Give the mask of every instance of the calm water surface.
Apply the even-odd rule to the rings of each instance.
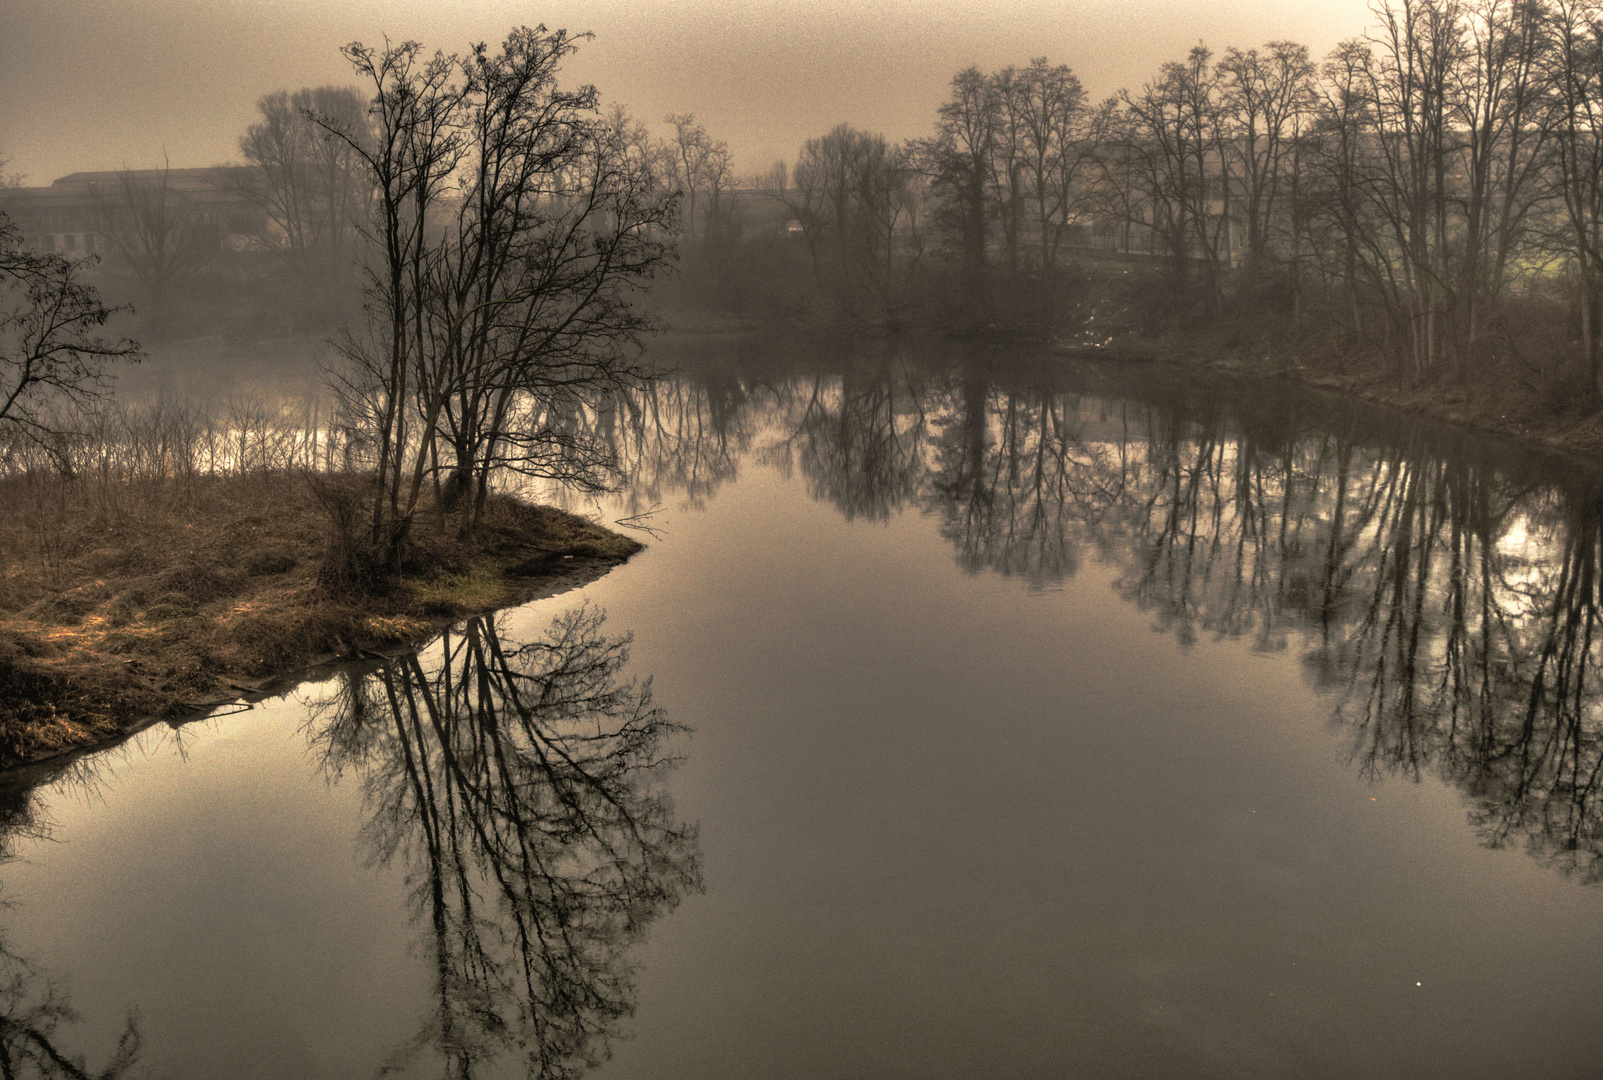
[[[599,508],[609,520],[656,508],[649,550],[589,587],[460,627],[415,657],[343,670],[248,711],[143,736],[65,771],[17,779],[7,795],[2,1040],[15,1060],[63,1077],[42,1047],[135,1077],[274,1077],[594,1075],[607,1078],[1020,1077],[1595,1077],[1603,1060],[1602,715],[1598,701],[1603,488],[1592,477],[1313,401],[1224,393],[1149,377],[922,349],[687,347],[684,377],[593,423],[620,448],[631,486]]]

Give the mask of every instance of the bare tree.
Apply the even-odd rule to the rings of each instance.
[[[1398,273],[1388,278],[1394,309],[1403,319],[1408,351],[1416,374],[1423,374],[1444,356],[1453,277],[1449,265],[1449,165],[1463,132],[1453,124],[1451,89],[1465,49],[1461,7],[1457,0],[1400,0],[1380,11],[1381,26],[1372,39],[1378,61],[1366,70],[1375,126],[1373,143],[1379,154],[1373,189],[1398,254]]]
[[[1229,170],[1222,131],[1223,107],[1220,79],[1211,62],[1211,53],[1200,45],[1192,49],[1185,61],[1165,63],[1157,80],[1148,84],[1139,96],[1120,95],[1125,114],[1123,146],[1136,166],[1131,170],[1140,185],[1154,234],[1163,239],[1177,285],[1184,286],[1194,261],[1203,271],[1204,293],[1210,309],[1216,313],[1223,304],[1221,264],[1228,256]]]
[[[1325,280],[1337,283],[1351,334],[1358,338],[1366,334],[1364,295],[1384,295],[1393,262],[1387,252],[1370,194],[1374,107],[1369,92],[1374,55],[1366,41],[1350,40],[1340,44],[1323,64],[1312,132],[1299,152],[1306,151],[1310,171],[1304,197],[1307,210],[1298,218],[1296,235],[1308,237],[1310,256]]]
[[[463,154],[451,119],[463,92],[451,83],[457,60],[439,53],[427,58],[417,42],[388,43],[379,50],[355,42],[341,50],[355,71],[369,82],[374,94],[367,114],[372,132],[351,128],[349,119],[318,116],[315,121],[362,157],[375,193],[372,217],[366,231],[373,253],[366,267],[366,325],[343,340],[341,350],[351,367],[339,374],[337,388],[349,413],[367,422],[377,453],[377,480],[370,518],[370,543],[389,566],[398,565],[407,541],[427,465],[427,456],[412,469],[413,482],[406,486],[403,458],[410,446],[419,445],[429,453],[439,404],[425,410],[415,430],[411,408],[418,385],[415,371],[428,351],[424,315],[425,282],[435,227],[432,215],[444,184]],[[358,573],[362,567],[349,563],[333,570],[339,577]]]
[[[1553,186],[1562,205],[1563,228],[1555,230],[1553,246],[1572,263],[1579,290],[1581,352],[1593,384],[1599,383],[1603,308],[1603,10],[1592,0],[1554,0],[1550,25],[1554,41],[1548,79],[1554,115],[1553,128],[1555,153]]]
[[[726,142],[712,138],[704,126],[696,123],[693,113],[667,115],[664,121],[674,127],[674,135],[671,145],[676,152],[676,171],[687,206],[686,235],[693,241],[705,235],[710,219],[718,213],[722,193],[732,184],[733,159]],[[699,199],[707,210],[699,233],[697,226],[697,209]]]
[[[1067,65],[1050,66],[1045,58],[1036,58],[1018,76],[1023,147],[1023,169],[1027,178],[1027,195],[1034,205],[1035,228],[1043,271],[1050,272],[1055,266],[1068,229],[1077,219],[1086,199],[1085,182],[1097,143],[1090,130],[1083,88]]]
[[[1031,101],[1028,76],[1010,67],[990,76],[995,122],[990,154],[987,161],[987,188],[992,204],[992,216],[999,223],[1003,262],[1010,277],[1018,276],[1028,204],[1026,172],[1029,150]]]
[[[135,362],[142,358],[136,343],[125,339],[111,340],[98,332],[118,309],[105,307],[96,289],[83,281],[83,272],[93,261],[24,250],[18,229],[0,212],[0,434],[7,439],[23,439],[53,451],[67,421],[57,406],[81,404],[97,396],[107,379],[107,366],[118,361]]]
[[[1229,128],[1225,146],[1240,195],[1238,202],[1245,227],[1245,259],[1248,264],[1261,264],[1266,258],[1283,186],[1288,184],[1286,160],[1313,102],[1314,69],[1306,47],[1289,41],[1274,41],[1262,51],[1229,49],[1217,67],[1225,80],[1224,107]]]
[[[377,191],[369,288],[369,335],[346,340],[345,397],[373,419],[379,448],[379,492],[373,508],[372,540],[389,566],[398,565],[426,483],[446,469],[451,478],[439,501],[460,508],[463,529],[472,528],[485,504],[491,475],[502,468],[593,487],[603,482],[595,444],[575,434],[568,418],[589,396],[647,376],[638,359],[638,335],[649,325],[630,298],[669,256],[677,201],[631,127],[616,129],[599,118],[594,87],[563,90],[557,80],[561,62],[576,50],[574,37],[540,27],[514,29],[496,53],[480,45],[465,56],[423,58],[416,42],[376,50],[353,44],[344,53],[375,89],[371,143],[327,117],[318,120],[361,154]]]
[[[784,159],[776,159],[766,171],[752,179],[751,186],[759,190],[767,192],[784,202],[788,191],[790,170]]]
[[[652,325],[630,299],[670,257],[677,202],[654,156],[634,138],[632,127],[616,128],[597,118],[594,88],[562,92],[555,82],[558,64],[575,49],[563,32],[515,31],[498,56],[478,50],[465,66],[466,152],[462,208],[439,258],[433,316],[435,360],[448,388],[442,419],[456,467],[474,480],[475,498],[463,507],[464,528],[482,511],[491,474],[499,468],[594,489],[605,484],[605,448],[571,423],[573,413],[649,378],[651,370],[639,359],[638,336]]]
[[[787,206],[803,225],[818,284],[832,293],[848,314],[857,314],[861,297],[872,297],[886,318],[898,318],[906,279],[922,253],[921,184],[908,149],[889,144],[883,136],[870,134],[841,124],[824,136],[806,141],[798,157]]]
[[[1454,126],[1463,130],[1465,146],[1458,169],[1463,226],[1455,295],[1456,366],[1461,380],[1504,291],[1512,258],[1529,242],[1547,187],[1543,173],[1548,164],[1552,114],[1545,106],[1544,61],[1549,48],[1547,22],[1538,5],[1526,0],[1475,0],[1464,12],[1465,53],[1454,82]]]
[[[939,201],[935,218],[956,248],[971,296],[982,297],[992,205],[987,186],[991,173],[991,160],[997,136],[997,106],[993,82],[975,67],[966,68],[953,77],[949,99],[938,108],[935,137],[918,145],[918,156]]]

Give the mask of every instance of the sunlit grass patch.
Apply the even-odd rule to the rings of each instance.
[[[506,603],[511,595],[511,589],[505,575],[496,567],[477,566],[464,573],[448,573],[435,578],[407,584],[412,603],[422,611],[432,614],[448,615],[463,612],[488,610]]]
[[[366,635],[376,642],[390,644],[412,641],[429,633],[432,628],[429,623],[420,618],[406,615],[395,616],[370,616],[363,620],[362,628]]]

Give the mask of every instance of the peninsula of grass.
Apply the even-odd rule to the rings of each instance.
[[[331,588],[324,568],[330,533],[329,485],[347,485],[358,499],[361,479],[280,472],[102,483],[48,476],[16,476],[0,481],[0,539],[8,562],[0,593],[0,767],[37,760],[114,738],[155,718],[177,718],[274,686],[315,664],[410,646],[463,616],[492,610],[599,575],[640,549],[640,544],[566,512],[498,496],[488,505],[483,526],[466,542],[438,512],[419,515],[402,571],[367,589]]]

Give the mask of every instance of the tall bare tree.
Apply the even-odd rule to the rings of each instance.
[[[983,298],[992,208],[987,189],[998,132],[997,104],[993,81],[973,66],[958,73],[951,82],[949,99],[938,108],[935,136],[918,145],[918,154],[938,200],[935,218],[956,249],[970,297]]]
[[[693,113],[667,115],[664,121],[674,127],[674,135],[670,146],[675,152],[677,176],[687,205],[686,235],[693,241],[706,234],[710,220],[718,218],[723,194],[733,183],[733,157],[725,141],[713,139],[704,126],[696,122]],[[704,210],[700,232],[697,226],[698,201]]]
[[[888,143],[885,138],[841,124],[822,137],[807,140],[798,156],[788,203],[793,215],[802,222],[818,283],[832,292],[849,315],[859,315],[862,297],[870,298],[886,318],[898,319],[907,278],[922,255],[921,184],[908,149]]]
[[[1079,79],[1064,65],[1050,65],[1045,58],[1035,58],[1016,78],[1020,85],[1020,121],[1023,131],[1023,168],[1026,178],[1027,197],[1033,204],[1034,227],[1042,271],[1049,272],[1055,268],[1069,228],[1077,221],[1087,200],[1087,181],[1098,145]]]
[[[1158,78],[1137,95],[1123,94],[1121,99],[1126,115],[1124,146],[1136,163],[1154,233],[1163,238],[1177,283],[1184,283],[1194,262],[1203,272],[1203,293],[1211,310],[1217,312],[1222,304],[1221,263],[1228,257],[1229,169],[1222,129],[1223,109],[1221,81],[1211,62],[1211,53],[1200,45],[1192,49],[1184,61],[1165,63]]]
[[[0,212],[0,439],[26,441],[53,450],[68,421],[58,406],[80,404],[96,396],[106,383],[108,365],[118,362],[136,362],[142,357],[136,342],[102,337],[100,330],[119,309],[104,306],[96,289],[82,279],[92,261],[24,250],[19,230]]]
[[[1263,51],[1228,49],[1217,66],[1226,83],[1223,89],[1228,136],[1224,144],[1240,197],[1233,201],[1245,230],[1245,262],[1262,263],[1268,256],[1271,236],[1283,191],[1289,184],[1287,164],[1306,116],[1312,110],[1314,69],[1306,47],[1286,40],[1267,44]]]
[[[497,52],[480,45],[464,56],[423,56],[416,42],[376,50],[353,44],[344,53],[375,89],[370,142],[328,117],[319,120],[363,156],[376,191],[367,337],[347,339],[346,397],[371,417],[378,442],[379,491],[373,507],[372,541],[391,566],[398,564],[428,481],[449,474],[440,505],[459,506],[463,530],[475,525],[494,473],[506,469],[588,485],[601,484],[595,446],[575,437],[567,418],[589,397],[647,377],[638,360],[638,336],[650,323],[631,303],[631,297],[670,255],[677,201],[630,129],[616,129],[599,115],[595,88],[562,89],[559,66],[578,46],[564,30],[513,29]]]
[[[1594,386],[1600,378],[1600,338],[1603,334],[1603,7],[1591,0],[1555,0],[1551,9],[1552,48],[1548,76],[1553,113],[1554,187],[1562,207],[1563,227],[1554,231],[1553,247],[1571,262],[1577,282],[1579,294],[1581,353]]]
[[[1366,71],[1375,127],[1373,141],[1378,157],[1373,190],[1398,254],[1398,273],[1389,279],[1394,312],[1403,322],[1407,351],[1416,374],[1424,374],[1447,354],[1449,315],[1456,283],[1450,265],[1448,176],[1463,130],[1455,125],[1452,92],[1465,49],[1462,5],[1456,0],[1399,0],[1379,10],[1380,26],[1371,38],[1377,61]]]
[[[387,43],[381,50],[353,42],[341,51],[374,93],[366,116],[371,128],[354,126],[351,117],[314,117],[319,126],[341,140],[363,160],[374,191],[374,207],[366,231],[373,252],[367,266],[366,327],[344,339],[342,350],[351,366],[341,377],[348,408],[368,422],[377,452],[377,480],[370,518],[370,543],[392,567],[400,564],[426,472],[426,461],[415,462],[409,474],[402,460],[410,447],[430,451],[439,408],[437,391],[414,427],[411,408],[414,394],[429,392],[416,376],[428,353],[424,306],[436,226],[433,215],[446,182],[462,158],[461,139],[452,122],[464,91],[453,83],[458,60],[437,52],[429,58],[417,42]],[[338,573],[357,573],[360,568],[349,560]]]
[[[1456,75],[1454,91],[1454,126],[1462,130],[1465,145],[1456,172],[1464,177],[1457,184],[1463,222],[1455,296],[1456,366],[1462,379],[1506,286],[1511,261],[1530,240],[1548,186],[1543,173],[1549,162],[1549,141],[1553,117],[1545,102],[1544,59],[1549,50],[1549,26],[1540,5],[1532,0],[1476,0],[1463,12],[1465,54]]]

